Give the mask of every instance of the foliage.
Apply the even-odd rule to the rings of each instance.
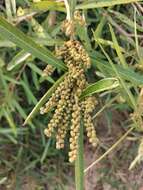
[[[21,188],[24,177],[29,175],[38,181],[36,184],[37,188],[44,189],[44,185],[53,189],[69,189],[69,185],[73,187],[72,168],[68,163],[67,154],[68,146],[64,152],[57,151],[55,148],[55,139],[48,139],[43,135],[43,131],[50,118],[50,113],[45,117],[38,115],[39,109],[47,100],[51,95],[56,87],[63,79],[66,74],[67,69],[63,62],[58,60],[54,53],[55,48],[61,45],[68,39],[61,30],[62,23],[66,18],[66,9],[64,2],[47,0],[36,2],[29,0],[9,0],[4,2],[0,3],[0,140],[1,144],[0,149],[0,188]],[[120,126],[125,130],[135,129],[141,132],[142,128],[142,110],[140,105],[142,101],[140,92],[143,84],[142,68],[143,58],[142,38],[143,36],[142,21],[143,15],[142,1],[134,0],[101,0],[95,1],[68,1],[70,9],[71,16],[73,16],[74,10],[80,10],[86,22],[86,26],[77,25],[76,36],[82,43],[90,56],[92,63],[92,68],[86,74],[90,84],[80,98],[94,94],[98,98],[100,103],[96,111],[95,115],[106,110],[107,104],[111,102],[109,106],[121,112],[127,112],[129,117],[124,126]],[[82,156],[83,152],[80,148],[79,153],[78,162],[75,169],[77,174],[76,179],[78,190],[83,189],[83,185],[81,179],[83,179],[83,164],[79,170],[79,164],[83,163]],[[54,65],[56,69],[52,77],[44,77],[42,71],[47,64]],[[132,134],[139,141],[141,136],[136,136]],[[71,173],[67,174],[70,167]]]

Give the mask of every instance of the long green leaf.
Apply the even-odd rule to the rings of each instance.
[[[4,18],[0,16],[0,35],[5,38],[15,43],[15,44],[36,57],[47,63],[59,68],[63,70],[66,70],[66,66],[60,61],[54,57],[54,56],[50,51],[45,48],[40,46],[34,42],[31,38],[26,35],[21,31],[15,27],[11,24],[7,22]]]
[[[106,78],[104,79],[103,79],[95,83],[88,86],[83,92],[81,96],[81,98],[85,98],[84,97],[92,95],[92,94],[102,92],[106,90],[110,90],[119,86],[119,81],[115,78]]]
[[[30,86],[28,82],[23,80],[20,81],[22,82],[20,82],[25,92],[25,94],[27,97],[28,103],[30,104],[31,103],[36,105],[37,101],[37,100],[34,95],[31,89],[30,90]]]
[[[110,10],[109,11],[111,14],[112,12],[114,16],[119,20],[127,25],[133,29],[134,29],[134,21],[133,21],[128,17],[126,15],[116,11]],[[141,26],[137,23],[136,24],[137,30],[141,32],[143,32],[143,27]]]
[[[130,68],[124,69],[122,66],[118,65],[113,65],[117,68],[115,69],[119,71],[118,72],[122,78],[126,80],[131,82],[134,85],[143,85],[143,76],[141,74],[137,73],[132,69]],[[107,61],[96,59],[94,59],[96,58],[92,59],[92,62],[93,66],[97,67],[99,70],[103,70],[104,71],[109,73],[107,74],[111,74],[109,75],[114,77],[115,75],[115,73],[113,69]]]
[[[13,118],[9,109],[7,108],[8,109],[3,109],[4,115],[9,125],[12,129],[14,134],[17,135],[17,131],[16,126],[13,120]]]
[[[44,0],[42,1],[40,1],[36,3],[30,3],[30,8],[33,10],[38,11],[36,10],[40,11],[38,10],[42,11],[51,10],[55,10],[65,12],[65,8],[63,2],[58,2],[51,0],[45,0],[47,1]]]
[[[75,8],[80,9],[88,9],[97,8],[104,7],[108,7],[121,4],[126,4],[136,2],[142,1],[140,0],[100,0],[98,1],[88,1],[84,3],[77,5],[77,7]]]
[[[57,87],[61,82],[64,78],[66,74],[66,73],[56,82],[55,83],[44,95],[39,101],[30,113],[26,119],[23,125],[27,124],[36,114],[38,111],[39,113],[39,110],[42,106],[47,100],[55,90]]]
[[[21,51],[17,54],[15,55],[17,56],[14,56],[7,66],[7,70],[10,71],[19,65],[23,63],[21,62],[23,62],[28,58],[29,58],[31,54],[22,50],[23,51]]]
[[[129,100],[131,104],[131,105],[135,110],[136,108],[136,102],[134,97],[130,90],[127,86],[125,81],[123,80],[115,66],[115,65],[112,61],[108,54],[107,54],[104,49],[100,44],[101,49],[107,58],[112,68],[116,75],[116,76],[120,81],[120,83],[123,88],[128,96],[127,95],[127,100]]]
[[[109,25],[110,30],[113,42],[116,52],[120,61],[120,62],[124,68],[128,68],[128,66],[124,57],[121,51],[121,49],[119,45],[116,37],[112,27],[113,26]]]

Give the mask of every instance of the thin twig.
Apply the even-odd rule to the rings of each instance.
[[[84,173],[86,173],[95,165],[104,158],[112,151],[124,140],[127,136],[134,128],[135,127],[131,127],[118,141],[114,144],[101,156],[95,161],[84,170]]]
[[[94,114],[96,115],[93,115],[92,119],[94,119],[99,115],[108,107],[117,99],[118,95],[116,96],[110,101],[103,106],[99,111]]]

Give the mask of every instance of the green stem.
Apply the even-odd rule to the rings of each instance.
[[[84,161],[83,154],[84,156],[83,143],[83,125],[81,122],[80,133],[80,134],[78,142],[78,153],[77,158],[75,162],[75,180],[76,190],[83,190],[84,188]]]

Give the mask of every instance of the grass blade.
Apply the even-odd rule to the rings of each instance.
[[[14,134],[17,135],[17,131],[16,126],[14,122],[11,114],[9,109],[7,108],[8,109],[3,109],[4,115],[9,125],[12,129]]]
[[[54,66],[60,69],[65,70],[66,70],[66,66],[60,61],[54,57],[54,56],[50,51],[45,48],[40,46],[34,42],[31,38],[26,35],[21,31],[15,27],[11,24],[7,22],[4,18],[0,16],[0,32],[1,36],[15,43],[15,44],[31,54],[45,62]]]
[[[119,12],[111,10],[108,11],[114,15],[112,16],[114,16],[123,23],[124,23],[133,29],[134,29],[134,21],[133,21],[123,14]],[[141,26],[137,23],[136,22],[137,29],[138,31],[143,32],[143,30],[142,26]]]
[[[103,79],[95,83],[88,86],[83,92],[81,96],[81,98],[85,98],[84,97],[92,95],[92,94],[102,92],[106,90],[110,90],[119,86],[119,80],[118,82],[117,78],[105,78],[107,79]]]
[[[128,97],[132,107],[135,109],[136,109],[136,103],[135,99],[130,90],[130,88],[129,90],[125,82],[121,77],[119,73],[114,64],[107,53],[106,53],[104,49],[100,44],[100,47],[103,52],[107,58],[112,68],[116,75],[116,76],[120,81],[121,85],[127,94],[127,98]]]
[[[113,66],[117,69],[115,70],[118,70],[119,75],[125,80],[129,81],[134,85],[143,85],[143,76],[140,74],[134,71],[133,69],[129,68],[125,69],[122,67],[120,66],[122,65],[115,65]],[[101,60],[97,59],[92,59],[92,62],[94,66],[98,68],[98,69],[102,71],[103,70],[105,72],[109,72],[107,73],[111,75],[108,76],[115,77],[115,73],[113,69],[108,62],[100,59]]]
[[[39,11],[54,10],[65,12],[65,8],[63,2],[58,2],[51,0],[46,0],[46,1],[44,0],[42,1],[41,1],[34,3],[30,3],[30,6],[32,10]]]
[[[21,51],[15,56],[14,56],[7,66],[7,70],[10,71],[12,70],[19,65],[23,63],[24,63],[25,60],[30,57],[31,54],[26,52],[22,50],[23,51]]]
[[[105,0],[101,0],[99,1],[91,1],[77,5],[77,7],[75,8],[80,9],[91,9],[95,8],[108,7],[116,5],[125,4],[136,2],[142,1],[140,0],[109,0],[111,1],[107,0],[109,1]]]
[[[119,45],[116,37],[112,27],[113,26],[109,25],[110,30],[113,42],[116,52],[120,61],[120,62],[124,68],[128,68],[128,66],[124,57],[121,51],[121,49]]]

